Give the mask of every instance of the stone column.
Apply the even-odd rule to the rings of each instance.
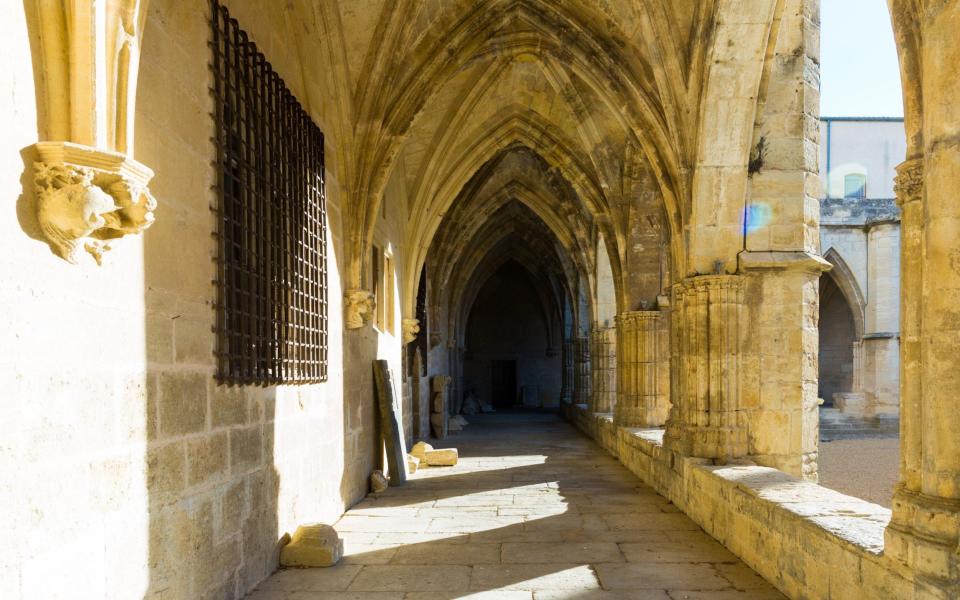
[[[590,399],[592,391],[591,380],[591,363],[589,337],[578,337],[573,340],[574,370],[574,381],[573,398],[575,404],[591,405]]]
[[[870,223],[867,234],[868,242],[868,285],[870,301],[867,307],[861,361],[865,376],[862,382],[867,404],[865,412],[866,416],[897,416],[899,400],[899,336],[900,327],[899,304],[900,295],[899,274],[900,225],[896,220]]]
[[[955,227],[932,228],[938,212],[957,212],[947,203],[926,207],[923,158],[906,161],[897,168],[896,192],[901,211],[902,238],[901,259],[901,411],[900,415],[901,449],[900,480],[894,494],[892,519],[885,533],[885,554],[914,568],[920,578],[928,580],[936,587],[948,588],[957,584],[958,559],[955,551],[960,539],[960,450],[956,433],[960,424],[955,392],[959,386],[960,358],[956,352],[957,325],[943,320],[951,319],[956,309],[949,307],[960,285],[960,275],[927,253],[936,248],[950,261],[943,249],[954,247],[958,233]],[[934,287],[942,294],[945,288],[953,288],[953,293],[939,299],[924,293]]]
[[[665,441],[670,448],[684,455],[716,459],[721,462],[746,455],[748,451],[746,421],[741,409],[741,369],[740,360],[744,278],[736,275],[693,276],[673,287],[672,338],[673,361],[671,388],[673,403]]]
[[[614,413],[615,424],[624,427],[659,427],[665,424],[669,411],[669,368],[668,335],[664,313],[657,311],[631,311],[622,313],[617,318],[618,399]]]
[[[574,364],[573,349],[573,342],[569,339],[564,339],[562,343],[561,353],[562,361],[562,381],[560,397],[561,403],[573,403],[573,397]]]
[[[591,412],[606,413],[613,412],[617,401],[617,348],[616,344],[617,334],[616,327],[596,327],[591,333],[592,401]]]

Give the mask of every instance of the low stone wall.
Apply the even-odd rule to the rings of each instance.
[[[747,463],[716,466],[705,460],[682,457],[663,449],[663,429],[615,428],[608,414],[590,414],[583,406],[565,405],[562,413],[574,425],[615,456],[638,477],[672,502],[705,530],[790,598],[817,600],[857,598],[870,599],[935,597],[916,592],[910,571],[883,556],[883,532],[890,518],[889,509],[813,484],[774,469]]]

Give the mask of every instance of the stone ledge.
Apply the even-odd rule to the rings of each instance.
[[[664,429],[620,428],[615,432],[618,442],[615,454],[623,464],[648,485],[675,504],[701,527],[789,597],[829,600],[840,596],[855,598],[912,598],[915,585],[907,568],[883,556],[884,532],[891,513],[889,509],[805,481],[772,468],[759,466],[746,461],[720,466],[674,454],[663,447]],[[606,448],[603,417],[572,406],[564,413],[582,431]]]

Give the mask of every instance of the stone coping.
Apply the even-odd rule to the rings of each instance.
[[[884,531],[891,518],[891,510],[744,459],[727,465],[713,465],[709,460],[679,456],[664,447],[664,428],[617,428],[600,415],[571,406],[565,416],[660,494],[670,500],[701,527],[791,598],[832,599],[840,589],[851,595],[843,597],[881,598],[910,597],[914,578],[907,568],[884,556]]]
[[[771,512],[783,511],[782,517],[797,517],[814,525],[845,543],[877,556],[883,554],[884,542],[883,533],[891,517],[891,510],[876,504],[829,489],[812,482],[806,481],[773,468],[748,463],[722,466],[703,464],[690,464],[691,468],[700,469],[765,503],[769,503]],[[628,430],[629,435],[636,439],[637,445],[650,445],[656,448],[640,448],[646,455],[655,456],[661,453],[665,429],[632,429]]]

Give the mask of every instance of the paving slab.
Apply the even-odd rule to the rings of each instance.
[[[248,600],[640,600],[783,600],[783,596],[684,515],[589,440],[553,414],[513,414],[475,415],[467,429],[434,446],[458,446],[461,458],[455,467],[418,470],[405,485],[366,497],[334,524],[344,541],[344,557],[338,566],[326,569],[289,569],[276,572],[248,596]]]

